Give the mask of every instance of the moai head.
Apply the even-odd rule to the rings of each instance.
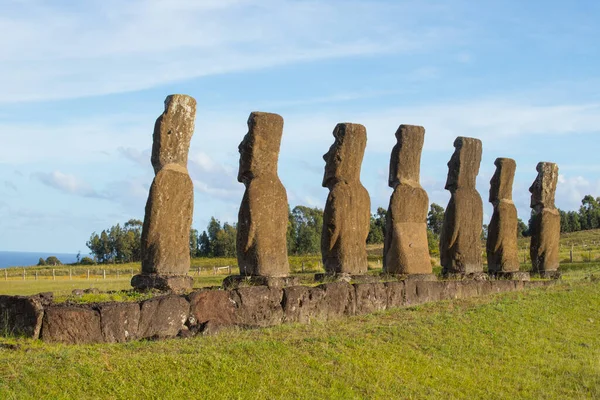
[[[538,174],[535,180],[529,189],[531,196],[531,202],[530,207],[534,209],[551,208],[555,208],[555,194],[558,177],[558,168],[557,164],[549,162],[539,162],[536,168]]]
[[[248,131],[238,148],[240,154],[238,180],[246,185],[253,179],[260,176],[267,176],[272,175],[277,176],[277,166],[281,140],[283,129],[283,118],[277,114],[261,112],[252,112],[248,119]]]
[[[497,166],[494,174],[490,181],[489,202],[494,203],[503,199],[508,200],[512,200],[512,189],[514,177],[516,169],[516,164],[515,160],[508,158],[497,158],[494,163]]]
[[[361,167],[367,140],[366,133],[366,129],[363,125],[350,123],[338,123],[333,132],[335,140],[327,153],[322,157],[326,162],[322,186],[330,188],[338,182],[356,182],[360,180]]]
[[[422,126],[406,125],[400,125],[395,135],[397,140],[397,144],[393,147],[390,160],[389,179],[389,186],[394,188],[402,182],[409,181],[419,183],[420,179],[420,167],[421,153],[424,141],[425,130]]]
[[[164,104],[166,109],[156,121],[153,136],[153,143],[151,160],[156,175],[166,164],[177,164],[187,169],[188,154],[191,138],[194,131],[195,123],[196,103],[195,99],[187,95],[175,94],[166,97]]]
[[[478,174],[482,155],[482,144],[479,139],[464,137],[457,137],[454,143],[455,151],[448,163],[449,171],[445,188],[452,192],[459,188],[475,188],[476,184],[476,178]]]

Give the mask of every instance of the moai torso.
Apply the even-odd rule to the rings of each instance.
[[[165,110],[155,123],[151,161],[156,175],[151,186],[145,210],[141,249],[143,273],[165,275],[186,275],[190,268],[189,234],[191,228],[193,211],[193,185],[187,170],[187,163],[189,147],[194,128],[196,101],[191,97],[183,95],[171,95],[165,99]]]
[[[430,261],[427,237],[427,224],[428,198],[427,194],[420,184],[420,160],[424,139],[425,129],[419,126],[401,125],[396,133],[397,142],[392,151],[390,163],[389,186],[395,189],[391,197],[386,218],[386,231],[385,236],[383,266],[384,272],[395,274],[432,274],[432,266]]]
[[[540,162],[537,166],[538,175],[529,190],[531,194],[532,222],[531,227],[531,235],[530,254],[532,262],[532,271],[536,272],[557,271],[559,266],[560,215],[555,206],[555,194],[558,177],[558,168],[556,164],[548,162]]]
[[[480,236],[482,231],[483,209],[482,200],[475,187],[477,175],[479,171],[482,150],[481,141],[473,138],[459,137],[454,142],[455,151],[448,165],[449,169],[446,187],[451,193],[451,198],[445,212],[443,226],[440,238],[440,257],[444,274],[469,274],[482,272]]]
[[[239,146],[240,160],[238,180],[246,186],[238,217],[237,234],[237,257],[241,275],[280,277],[290,274],[287,252],[288,203],[286,191],[277,174],[277,167],[279,151],[283,128],[283,118],[277,114],[252,112],[248,120],[248,132]]]
[[[345,123],[337,125],[333,133],[335,141],[323,158],[326,162],[323,185],[330,190],[324,211],[321,243],[322,257],[326,272],[330,274],[337,273],[357,275],[367,273],[367,260],[366,241],[370,226],[370,198],[367,191],[360,182],[360,171],[366,145],[366,129],[362,125]]]
[[[489,200],[492,204],[494,208],[493,214],[488,229],[488,235],[486,245],[488,268],[488,272],[492,273],[505,272],[513,272],[519,270],[519,265],[517,241],[517,211],[512,199],[512,187],[516,168],[516,164],[514,160],[507,158],[499,158],[495,160],[496,170],[490,182],[490,195]]]

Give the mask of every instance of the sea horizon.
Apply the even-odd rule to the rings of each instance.
[[[38,264],[40,258],[46,259],[51,256],[55,256],[64,264],[71,264],[77,262],[77,253],[64,253],[42,252],[30,252],[8,251],[0,251],[0,269],[11,267],[21,267],[34,266]],[[81,253],[80,256],[82,258],[90,255],[86,253]]]

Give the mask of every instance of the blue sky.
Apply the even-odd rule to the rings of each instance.
[[[365,124],[368,140],[361,178],[370,193],[373,209],[387,206],[391,190],[387,185],[389,157],[399,123],[423,125],[426,129],[421,178],[431,200],[445,207],[450,195],[443,189],[455,136],[472,136],[483,140],[483,159],[477,185],[484,199],[486,224],[492,211],[486,197],[496,157],[512,157],[518,162],[513,195],[521,218],[528,220],[529,186],[536,176],[537,161],[556,161],[560,169],[557,205],[566,210],[577,208],[584,194],[600,195],[600,45],[600,3],[593,1],[447,1],[169,0],[90,0],[86,1],[0,0],[0,132],[0,250],[69,252],[86,251],[85,243],[91,233],[142,216],[153,173],[149,155],[154,121],[163,110],[163,98],[172,93],[186,93],[198,99],[196,130],[191,144],[189,169],[195,185],[194,227],[203,230],[211,216],[235,223],[244,185],[237,182],[238,145],[246,132],[247,114],[256,110],[280,113],[286,120],[278,169],[291,203],[323,207],[328,191],[321,187],[324,154],[333,141],[332,130],[339,121]]]

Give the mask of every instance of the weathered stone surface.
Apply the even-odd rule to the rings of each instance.
[[[192,222],[193,206],[193,185],[187,169],[187,161],[190,142],[194,129],[196,103],[193,98],[183,95],[170,95],[165,101],[165,111],[156,121],[153,138],[153,145],[151,161],[156,175],[152,183],[146,205],[141,244],[142,262],[142,275],[152,274],[166,277],[175,276],[184,277],[189,270],[190,261],[189,246],[189,234]],[[189,280],[152,279],[132,279],[132,286],[141,285],[139,289],[146,289],[147,284],[157,283],[156,289],[180,291],[190,289]]]
[[[238,179],[246,188],[239,211],[237,230],[237,257],[241,275],[254,275],[279,277],[288,275],[289,271],[287,252],[287,235],[288,205],[286,191],[277,174],[277,164],[283,128],[283,118],[277,114],[252,112],[248,120],[248,132],[239,146],[240,157]]]
[[[39,336],[42,324],[42,320],[44,311],[41,301],[35,296],[28,297],[22,296],[14,296],[0,295],[0,335],[5,336],[22,336],[37,339]]]
[[[283,288],[283,298],[282,302],[283,312],[283,323],[309,323],[314,320],[322,319],[326,319],[326,314],[322,312],[321,308],[324,303],[325,291],[317,288],[302,286],[293,286]]]
[[[420,184],[420,162],[425,132],[422,126],[400,125],[396,133],[397,143],[392,150],[389,175],[389,186],[395,189],[391,197],[386,218],[386,235],[384,243],[383,269],[385,273],[396,274],[432,274],[432,267],[429,255],[426,222],[429,202],[427,194]]]
[[[496,170],[490,182],[490,187],[489,200],[492,204],[494,208],[493,214],[488,229],[488,235],[486,244],[488,268],[488,272],[493,275],[502,272],[511,272],[518,271],[520,264],[518,256],[517,235],[517,210],[512,200],[512,189],[516,166],[516,162],[508,158],[498,158],[495,160]]]
[[[532,262],[532,272],[537,273],[541,273],[553,271],[558,271],[559,265],[560,215],[555,206],[555,194],[558,177],[558,165],[548,162],[540,162],[537,166],[538,175],[529,190],[531,194],[531,205],[532,211],[530,255]]]
[[[362,283],[354,285],[356,300],[356,308],[355,312],[357,315],[362,314],[366,314],[384,310],[387,308],[388,294],[384,283]]]
[[[387,308],[397,308],[401,307],[405,305],[405,282],[402,281],[398,282],[386,282],[385,286],[387,294]]]
[[[198,325],[206,328],[208,323],[214,328],[218,326],[230,326],[235,324],[236,308],[236,304],[231,297],[232,292],[228,290],[201,290],[193,292],[189,295],[190,307],[190,319],[194,325]]]
[[[458,137],[454,143],[455,151],[448,164],[449,169],[447,181],[445,188],[450,191],[451,197],[445,212],[443,226],[440,238],[440,257],[444,274],[463,274],[480,273],[482,269],[480,238],[482,229],[483,211],[483,204],[475,185],[480,166],[482,151],[481,141],[477,139],[464,137]]]
[[[283,289],[271,288],[264,286],[257,286],[255,287],[248,287],[236,289],[232,294],[232,298],[235,302],[237,307],[236,312],[236,324],[246,327],[263,327],[281,324],[283,317],[282,301],[283,297]]]
[[[355,314],[356,306],[356,299],[355,290],[353,286],[345,282],[334,282],[320,285],[315,288],[317,290],[321,290],[325,293],[318,307],[319,311],[318,318],[325,320],[332,320],[337,319],[343,316],[350,316]]]
[[[494,293],[498,293],[515,291],[516,289],[515,284],[512,282],[508,280],[494,280],[490,281],[493,294]]]
[[[478,286],[486,282],[484,281],[462,280],[464,281],[457,281],[457,287],[459,294],[459,298],[466,299],[479,296]]]
[[[223,280],[222,287],[225,289],[236,289],[241,287],[256,286],[266,286],[276,288],[280,288],[299,285],[300,281],[298,277],[289,276],[285,277],[255,276],[233,275],[227,277]]]
[[[136,302],[134,303],[105,303],[98,305],[98,309],[100,316],[101,331],[105,342],[112,343],[119,342],[119,343],[137,339],[138,335],[138,327],[140,319],[140,304]]]
[[[152,274],[140,274],[133,277],[131,281],[132,286],[139,290],[144,290],[155,289],[177,293],[183,293],[191,290],[193,283],[193,278],[189,276],[166,275]]]
[[[494,273],[494,277],[497,279],[501,279],[519,281],[529,281],[530,279],[530,274],[529,272],[521,271],[513,271],[509,272],[498,272]]]
[[[367,139],[365,127],[359,124],[341,123],[334,128],[333,135],[335,140],[329,150],[323,157],[326,163],[324,173],[323,186],[330,190],[324,211],[321,244],[322,257],[325,270],[328,274],[341,273],[357,275],[364,274],[367,270],[367,259],[366,242],[370,225],[370,196],[360,181],[360,172]]]
[[[101,329],[100,318],[99,312],[88,307],[58,306],[50,306],[44,310],[43,324],[41,334],[41,338],[47,342],[57,342],[69,344],[80,344],[99,343],[104,341]]]
[[[188,155],[190,143],[195,127],[196,102],[194,98],[186,95],[175,94],[168,96],[165,100],[165,111],[157,118],[154,129],[151,161],[156,175],[164,167],[171,164],[178,165],[187,170]]]
[[[169,295],[146,300],[141,303],[140,316],[138,332],[139,338],[168,338],[175,337],[183,327],[188,318],[190,305],[186,299],[180,296],[174,295]]]

